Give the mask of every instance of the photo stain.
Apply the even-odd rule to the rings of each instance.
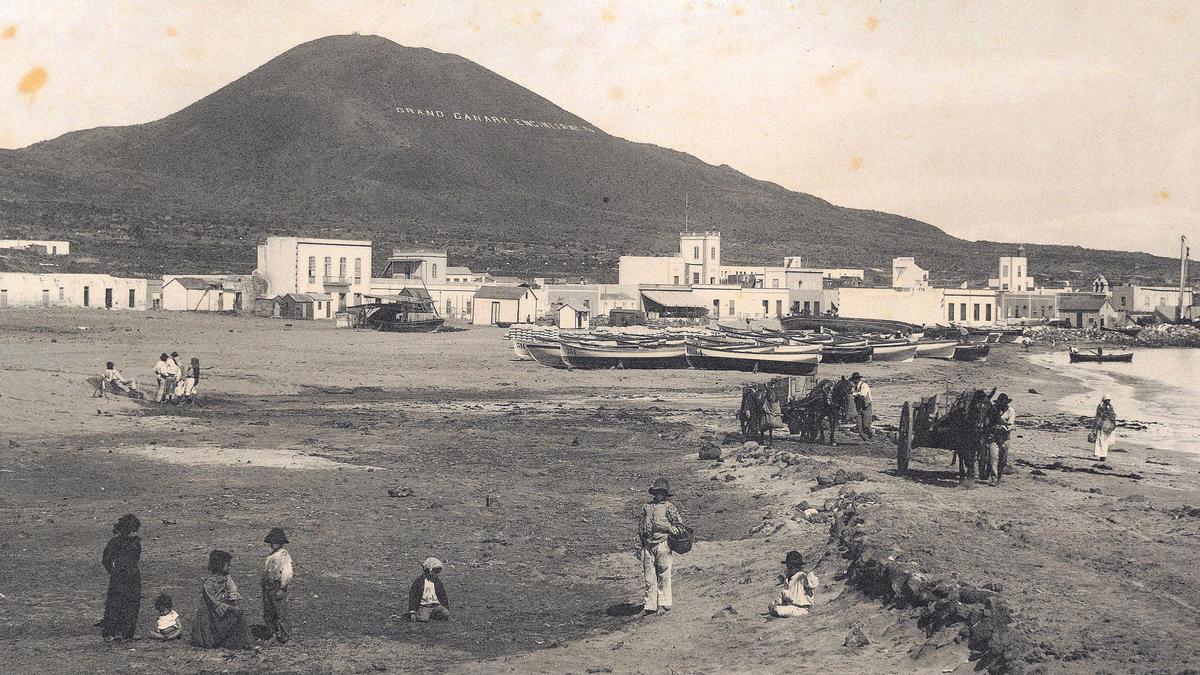
[[[1171,193],[1166,190],[1162,190],[1157,193],[1156,197],[1159,201],[1163,201],[1163,202],[1171,200]]]
[[[868,30],[873,31],[879,26],[880,22],[878,18],[872,15],[867,18],[865,22],[865,25]]]
[[[609,91],[609,97],[614,100],[624,100],[626,95],[622,87],[620,86],[612,86]]]
[[[42,66],[36,66],[30,69],[20,81],[17,88],[19,93],[31,97],[44,86],[48,79],[48,73]]]
[[[731,10],[734,15],[739,17],[745,15],[745,8],[738,6],[734,6]]]
[[[834,93],[837,89],[841,82],[851,77],[861,66],[861,62],[857,62],[846,66],[834,67],[827,73],[816,78],[816,85],[828,93]]]
[[[177,29],[173,26],[169,26],[165,29],[165,33],[167,37],[177,37],[178,33]]]
[[[13,39],[16,35],[18,26],[15,24],[11,24],[4,28],[4,29],[0,34],[0,39]]]
[[[858,156],[850,158],[849,166],[852,171],[858,171],[862,166],[863,162],[863,158]]]
[[[602,10],[601,19],[606,23],[611,23],[617,20],[617,13],[614,8],[610,6]]]

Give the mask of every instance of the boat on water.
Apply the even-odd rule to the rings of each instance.
[[[1133,352],[1105,352],[1101,349],[1083,351],[1079,351],[1072,348],[1069,354],[1069,359],[1070,363],[1082,363],[1086,362],[1099,363],[1128,363],[1132,362],[1133,356]]]
[[[986,361],[988,355],[990,350],[990,345],[985,343],[963,343],[956,346],[953,355],[953,359],[957,361]]]
[[[912,361],[915,357],[917,349],[917,345],[904,341],[896,343],[878,343],[870,344],[871,354],[871,361],[880,362],[907,362]]]
[[[955,340],[923,340],[916,343],[916,358],[932,358],[949,360],[954,358],[955,350],[959,343]]]
[[[527,352],[534,361],[542,365],[558,368],[566,368],[567,366],[562,357],[560,343],[556,342],[544,341],[546,342],[528,342],[524,345]]]
[[[686,346],[687,361],[693,368],[711,370],[726,370],[768,373],[787,375],[808,375],[815,374],[822,359],[821,352],[753,351],[742,349],[730,349],[708,346],[698,343],[691,343]]]
[[[666,344],[659,346],[633,346],[629,345],[601,346],[564,340],[560,342],[561,359],[569,368],[592,369],[653,369],[684,368],[688,366],[685,344]]]

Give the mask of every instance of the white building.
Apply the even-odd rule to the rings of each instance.
[[[147,307],[147,280],[115,277],[105,274],[56,274],[0,273],[0,307],[69,306],[144,311]]]
[[[250,307],[254,300],[265,288],[266,283],[251,275],[164,275],[161,288],[160,309],[176,311],[237,311]]]
[[[639,309],[638,292],[637,287],[626,287],[610,284],[543,284],[536,292],[546,309],[557,305],[568,304],[580,309],[587,309],[593,317],[607,315],[614,309]]]
[[[507,325],[515,323],[532,323],[539,316],[538,299],[530,288],[523,286],[482,286],[475,292],[472,302],[472,324],[477,325]]]
[[[892,260],[892,287],[899,289],[910,289],[927,288],[929,284],[929,272],[917,265],[913,257],[897,257]]]
[[[1024,248],[1020,245],[1017,256],[1003,256],[999,258],[997,278],[989,279],[988,284],[990,288],[1005,291],[1020,293],[1033,291],[1035,286],[1032,276],[1028,274],[1029,270]]]
[[[577,308],[570,304],[563,304],[557,308],[557,324],[560,329],[579,329],[586,330],[590,328],[590,310],[583,308]]]
[[[275,296],[291,293],[329,293],[334,300],[335,311],[344,311],[347,306],[362,304],[364,295],[370,292],[371,276],[371,242],[367,240],[326,239],[270,236],[257,248],[258,263],[255,274],[266,280],[268,286],[266,293]]]
[[[894,320],[920,325],[960,325],[967,326],[990,325],[996,323],[1000,317],[996,291],[989,289],[942,289],[925,286],[914,288],[869,288],[853,287],[840,289],[838,293],[838,313],[839,317]]]
[[[28,240],[6,239],[0,241],[0,249],[15,249],[30,250],[47,255],[70,255],[70,242],[61,240]]]

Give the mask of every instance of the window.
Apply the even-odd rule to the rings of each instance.
[[[63,301],[65,298],[65,288],[63,287],[59,287],[59,291],[58,296],[59,301]]]
[[[965,321],[967,320],[967,303],[960,303],[960,320]]]
[[[764,317],[769,315],[769,300],[762,300],[763,309],[763,313]]]
[[[948,308],[948,321],[953,322],[955,318],[955,309],[953,304],[950,304]]]
[[[445,307],[445,311],[448,316],[452,313],[452,304],[451,300],[446,300]]]
[[[324,277],[328,278],[332,276],[332,258],[327,255],[324,259]]]
[[[88,307],[90,303],[90,287],[84,285],[83,290],[83,306]]]
[[[583,299],[583,304],[585,308],[590,309],[590,299]]]
[[[354,263],[354,283],[357,284],[361,283],[362,277],[362,262],[361,258],[355,258]]]
[[[50,291],[47,289],[43,289],[42,294],[42,302],[43,306],[48,306],[50,302]]]
[[[51,246],[51,255],[57,255],[57,246]]]
[[[1022,277],[1022,267],[1018,266],[1017,268],[1017,272],[1016,276],[1019,278]]]
[[[811,302],[809,301],[804,301],[803,306],[803,312],[808,315],[811,311]]]
[[[1009,265],[1005,264],[1001,266],[1001,277],[1007,277],[1008,275],[1008,266]]]
[[[700,275],[697,271],[696,273],[693,273],[693,283],[695,284],[699,284],[700,282]]]
[[[694,260],[699,260],[700,258],[700,248],[701,247],[697,246],[693,248],[693,256]]]
[[[676,286],[680,285],[680,278],[677,274],[675,277],[674,275],[674,282],[673,282]]]
[[[782,317],[783,313],[782,300],[776,300],[776,317]]]
[[[431,279],[437,280],[438,275],[438,267],[437,263],[432,263]]]
[[[339,278],[344,279],[347,277],[347,258],[342,256],[339,260]]]
[[[973,303],[973,321],[979,321],[981,316],[980,305],[979,303]]]
[[[992,321],[993,307],[990,303],[985,306],[985,320],[989,322]]]
[[[717,251],[716,246],[712,247],[710,253],[711,253],[710,257],[713,261],[717,259]]]
[[[311,255],[308,259],[308,278],[310,282],[315,281],[316,273],[316,257]]]
[[[777,279],[772,279],[772,288],[778,288],[779,286],[779,280]]]
[[[728,305],[728,314],[731,316],[735,315],[735,303],[733,299],[730,299]]]
[[[7,295],[8,293],[7,289],[0,289],[0,307],[7,307],[8,303],[8,299]]]
[[[128,308],[136,308],[136,289],[131,288],[128,292]]]

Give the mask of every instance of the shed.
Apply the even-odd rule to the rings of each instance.
[[[287,293],[275,297],[272,302],[273,307],[272,315],[284,319],[296,319],[305,320],[314,318],[314,301],[308,294],[294,293]]]
[[[629,309],[612,309],[609,314],[609,326],[622,326],[645,325],[646,321],[646,317],[645,312],[639,310]]]
[[[695,318],[708,316],[710,310],[707,304],[689,290],[642,290],[643,305],[648,314],[656,314],[660,317],[678,317]]]
[[[567,302],[558,307],[557,312],[558,327],[561,329],[583,329],[585,330],[590,328],[590,310],[583,308],[577,308]]]
[[[1076,328],[1110,327],[1115,324],[1120,315],[1113,308],[1107,296],[1103,294],[1093,293],[1064,293],[1058,295],[1058,313],[1060,318],[1066,320],[1071,327]]]
[[[480,287],[473,296],[472,308],[473,312],[472,321],[473,325],[489,325],[506,326],[515,323],[532,323],[538,314],[537,297],[528,286],[499,286],[491,285]]]

